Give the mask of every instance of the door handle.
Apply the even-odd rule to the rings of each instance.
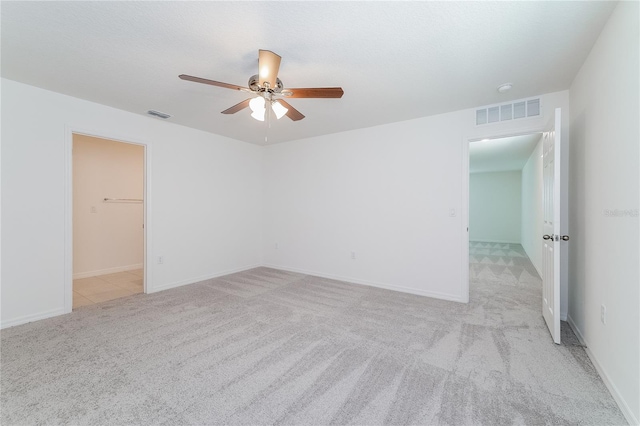
[[[543,235],[543,239],[546,240],[553,240],[552,236],[548,235],[544,234],[546,235]]]
[[[567,235],[563,235],[562,237],[561,235],[561,240],[565,241],[569,241],[570,237]]]

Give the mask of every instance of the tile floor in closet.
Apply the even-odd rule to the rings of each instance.
[[[73,280],[73,309],[83,306],[94,304],[127,296],[138,293],[143,293],[143,269],[129,271]]]

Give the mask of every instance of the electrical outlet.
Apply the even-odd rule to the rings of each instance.
[[[158,256],[157,259],[157,263],[159,264],[163,264],[164,262],[164,257],[162,256]]]
[[[97,209],[96,206],[91,206],[90,209],[90,213],[97,213]]]
[[[450,208],[449,211],[449,216],[452,217],[456,217],[456,209],[454,208]]]
[[[603,303],[601,306],[601,320],[602,324],[606,324],[606,307]]]
[[[279,243],[277,242],[275,242],[274,247],[276,250],[279,249]]]
[[[355,251],[351,251],[351,259],[354,260],[356,259],[356,255]]]

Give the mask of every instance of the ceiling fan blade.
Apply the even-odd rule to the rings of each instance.
[[[207,84],[211,85],[230,89],[235,90],[241,90],[248,89],[241,86],[216,81],[188,75],[183,74],[179,75],[179,79],[200,83]]]
[[[259,85],[264,87],[264,82],[268,82],[270,88],[275,88],[276,86],[277,77],[281,60],[280,56],[268,50],[259,50]]]
[[[284,95],[288,98],[341,98],[344,93],[343,89],[340,87],[331,87],[327,88],[287,88],[282,91],[285,92],[291,92],[291,95]]]
[[[288,103],[282,99],[279,99],[278,102],[280,102],[283,106],[287,108],[289,110],[285,113],[291,120],[296,121],[297,121],[302,119],[306,117],[296,109],[293,107]]]
[[[233,114],[243,109],[248,107],[250,102],[251,98],[243,101],[221,112],[223,114]]]

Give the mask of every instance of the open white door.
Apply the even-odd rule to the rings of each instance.
[[[542,266],[543,281],[542,302],[543,317],[548,327],[554,342],[560,345],[560,280],[561,250],[559,246],[562,240],[568,240],[568,236],[560,236],[560,201],[561,175],[560,170],[561,162],[560,158],[561,152],[561,109],[557,107],[552,121],[543,136],[543,173],[544,187],[543,203],[544,221],[543,230],[544,234]]]

